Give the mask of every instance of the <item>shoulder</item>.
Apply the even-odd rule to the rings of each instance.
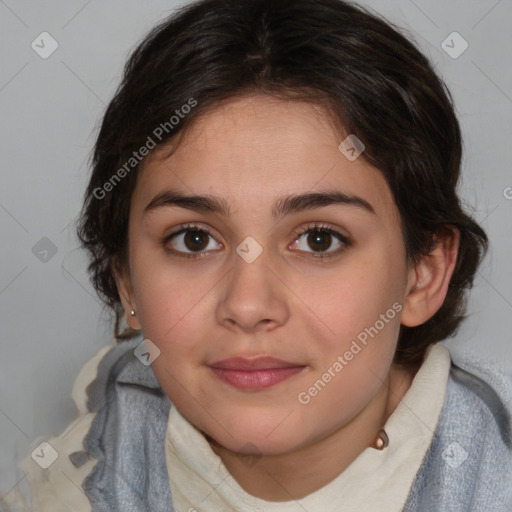
[[[493,441],[493,446],[502,448],[504,453],[511,457],[512,453],[512,379],[504,373],[496,361],[485,359],[471,352],[467,351],[462,354],[452,356],[452,363],[448,383],[444,417],[441,426],[450,426],[450,430],[460,435],[464,432],[466,436],[471,436],[472,444],[476,446],[485,445],[486,441]]]
[[[92,357],[82,367],[74,383],[71,394],[77,409],[76,417],[61,434],[52,437],[40,436],[31,443],[28,455],[18,463],[18,484],[4,496],[0,505],[0,511],[9,511],[56,512],[73,510],[77,512],[87,512],[91,510],[90,502],[81,489],[81,483],[97,462],[84,451],[83,440],[89,429],[96,414],[88,409],[87,388],[98,376],[98,368],[106,355],[115,351],[117,345],[108,345],[103,347]]]
[[[432,442],[411,490],[409,511],[432,509],[471,511],[490,510],[503,511],[512,509],[512,380],[499,367],[497,363],[467,351],[465,353],[453,354],[443,407]]]

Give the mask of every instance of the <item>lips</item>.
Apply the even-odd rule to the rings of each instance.
[[[215,375],[223,382],[240,389],[261,390],[277,384],[301,372],[306,366],[267,356],[250,359],[236,357],[218,361],[209,365]]]
[[[235,357],[218,361],[208,365],[214,368],[234,370],[245,370],[243,371],[260,370],[282,368],[300,367],[305,366],[299,364],[285,361],[275,358],[267,356],[264,356],[252,359],[248,359],[240,357]]]

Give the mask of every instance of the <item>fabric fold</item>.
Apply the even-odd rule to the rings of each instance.
[[[110,512],[117,509],[126,512],[173,512],[166,464],[163,450],[167,419],[171,404],[169,399],[163,392],[150,367],[144,365],[134,354],[135,348],[142,342],[141,338],[123,342],[112,349],[100,363],[96,380],[87,388],[88,404],[91,410],[98,412],[83,443],[87,453],[98,461],[83,483],[83,487],[92,505],[92,512]]]

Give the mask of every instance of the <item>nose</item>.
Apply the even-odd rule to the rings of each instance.
[[[247,333],[262,330],[272,330],[286,323],[289,316],[289,308],[287,292],[290,293],[275,269],[271,267],[265,251],[254,261],[250,264],[237,254],[234,255],[233,267],[224,283],[224,289],[216,309],[217,321],[222,325],[231,329],[240,329]]]

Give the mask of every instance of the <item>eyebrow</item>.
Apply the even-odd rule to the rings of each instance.
[[[272,209],[272,215],[276,218],[280,218],[286,215],[337,204],[358,208],[373,214],[377,214],[370,203],[360,197],[335,190],[336,191],[324,191],[284,196],[275,202]],[[213,213],[225,216],[230,216],[230,208],[227,202],[222,198],[209,195],[185,195],[175,190],[170,189],[157,194],[144,209],[144,214],[163,207],[170,207],[175,206],[203,213]]]

